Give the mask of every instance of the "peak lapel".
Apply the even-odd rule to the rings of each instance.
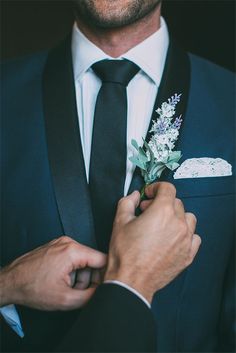
[[[170,97],[176,93],[178,94],[182,93],[181,100],[178,104],[176,108],[176,116],[183,114],[182,115],[183,121],[181,126],[180,135],[176,145],[176,151],[178,148],[178,143],[181,138],[181,132],[183,128],[184,118],[188,100],[190,81],[190,61],[187,53],[180,48],[178,46],[172,39],[169,46],[164,70],[154,107],[150,122],[148,131],[151,129],[152,121],[157,119],[157,114],[155,110],[164,102],[167,101]],[[135,190],[140,190],[144,183],[143,179],[140,172],[140,168],[136,168],[134,172],[133,178],[130,186],[129,193]],[[170,172],[166,171],[162,175],[161,180],[168,180],[170,177]],[[147,133],[146,140],[147,142],[150,138],[150,133]]]
[[[50,52],[46,64],[43,77],[43,99],[45,120],[45,124],[49,159],[55,194],[60,215],[65,234],[70,236],[82,243],[91,246],[95,246],[95,241],[89,193],[86,177],[80,136],[77,112],[70,43],[72,38],[70,36],[65,42]]]

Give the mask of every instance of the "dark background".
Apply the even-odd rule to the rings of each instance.
[[[163,0],[163,14],[168,24],[170,31],[187,50],[209,59],[234,71],[235,69],[235,1],[227,0]],[[53,45],[70,31],[73,21],[73,14],[72,7],[69,0],[65,1],[61,0],[1,0],[1,57],[5,59],[23,55],[49,47]]]

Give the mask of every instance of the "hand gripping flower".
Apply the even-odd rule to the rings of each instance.
[[[139,146],[136,140],[132,139],[131,143],[138,153],[129,158],[132,163],[141,169],[141,173],[144,179],[145,184],[141,191],[141,198],[144,198],[144,191],[146,186],[156,181],[161,175],[163,171],[167,168],[173,171],[179,166],[178,162],[181,157],[181,151],[173,151],[176,142],[179,135],[179,131],[182,121],[181,115],[173,121],[175,113],[175,109],[180,100],[181,94],[175,94],[166,102],[162,103],[160,107],[156,111],[159,116],[156,120],[153,120],[153,124],[150,131],[151,135],[150,141],[148,142],[143,139],[143,147]]]

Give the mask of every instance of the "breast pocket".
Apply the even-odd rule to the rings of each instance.
[[[177,197],[181,199],[197,197],[205,197],[225,195],[235,194],[235,186],[236,176],[225,176],[223,177],[205,177],[201,178],[179,179],[173,179],[172,183],[175,185],[177,192]]]

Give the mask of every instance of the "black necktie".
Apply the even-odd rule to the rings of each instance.
[[[90,175],[89,180],[96,237],[99,249],[106,252],[107,251],[114,217],[118,200],[124,195],[124,187],[126,172],[126,138],[127,116],[127,99],[126,88],[129,82],[139,70],[138,66],[127,60],[103,60],[93,65],[92,69],[101,80],[102,85],[98,94],[95,109],[92,143],[90,166]]]

